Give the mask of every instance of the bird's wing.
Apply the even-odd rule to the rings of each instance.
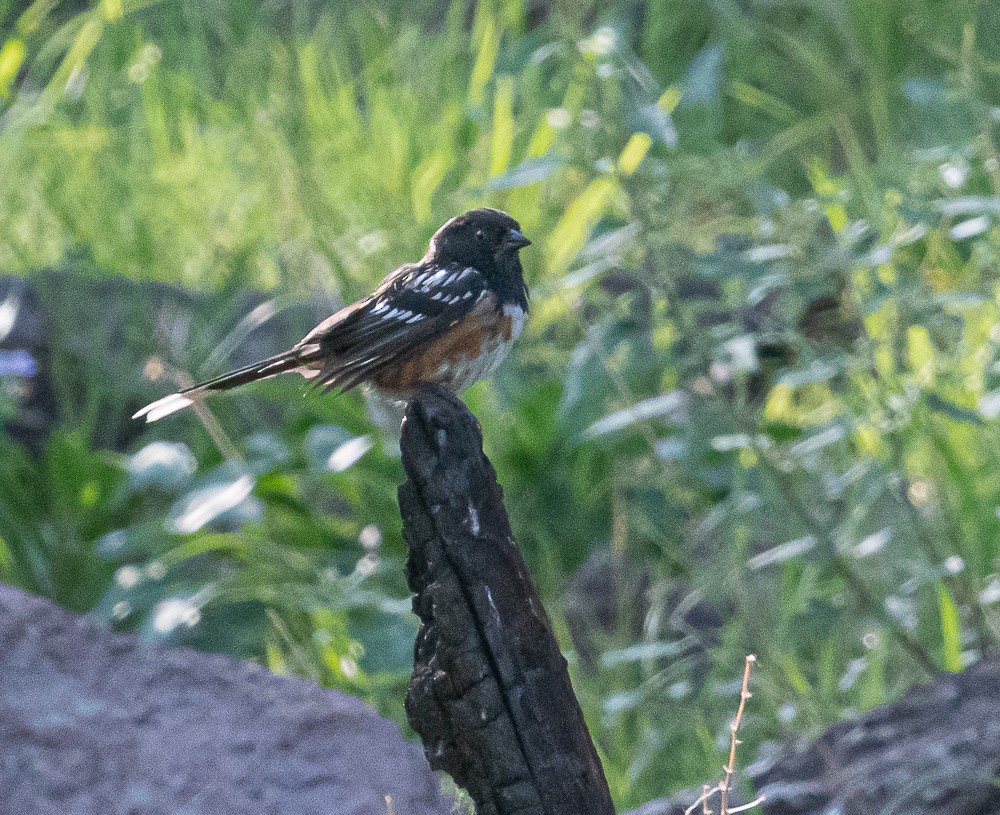
[[[311,366],[319,369],[316,384],[327,389],[350,389],[370,378],[386,366],[420,353],[430,343],[460,322],[488,292],[485,279],[475,268],[452,264],[441,266],[430,262],[402,268],[386,279],[372,295],[338,312],[311,331],[297,346],[303,359],[312,359]]]

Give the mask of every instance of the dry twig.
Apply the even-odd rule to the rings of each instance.
[[[712,815],[708,802],[716,793],[720,793],[720,815],[732,815],[749,810],[761,804],[766,798],[762,795],[750,803],[731,808],[728,803],[732,777],[735,771],[736,751],[737,747],[741,742],[736,735],[742,723],[746,702],[752,695],[748,689],[751,667],[756,661],[755,655],[751,654],[746,657],[745,665],[741,688],[740,701],[735,717],[730,723],[730,749],[728,763],[723,767],[724,776],[718,785],[711,787],[704,785],[701,796],[685,811],[684,815],[690,815],[701,805],[703,815]]]

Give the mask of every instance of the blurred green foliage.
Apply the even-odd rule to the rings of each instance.
[[[393,453],[392,414],[358,396],[301,398],[302,384],[278,380],[212,403],[218,422],[189,415],[140,430],[127,415],[181,376],[219,372],[237,346],[300,300],[332,304],[363,294],[397,263],[419,256],[432,229],[454,213],[484,203],[510,210],[537,244],[524,253],[534,303],[530,324],[499,376],[469,392],[506,494],[515,530],[573,665],[574,680],[621,809],[717,776],[745,653],[758,653],[743,756],[766,740],[812,736],[831,723],[894,698],[934,668],[957,670],[997,648],[999,594],[1000,234],[1000,6],[932,0],[570,3],[187,2],[111,0],[71,9],[40,0],[0,6],[0,269],[29,277],[48,306],[58,425],[37,455],[0,439],[0,576],[136,631],[258,660],[359,694],[399,718],[412,638],[394,494],[403,474]],[[214,292],[214,304],[186,322],[92,294],[83,280],[118,275]],[[248,324],[229,302],[247,287],[272,297]],[[2,412],[9,417],[24,378],[8,372]],[[47,267],[71,272],[53,284]]]

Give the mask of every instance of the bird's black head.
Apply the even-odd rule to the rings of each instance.
[[[452,218],[440,227],[431,239],[429,247],[429,258],[439,263],[460,263],[478,268],[482,271],[488,271],[488,267],[504,256],[516,257],[518,250],[532,243],[522,234],[519,223],[503,211],[487,208],[480,208]]]
[[[476,268],[494,285],[506,300],[527,307],[526,292],[518,251],[531,243],[523,234],[517,221],[503,211],[482,207],[453,218],[440,227],[431,239],[426,259],[441,264],[455,263]]]

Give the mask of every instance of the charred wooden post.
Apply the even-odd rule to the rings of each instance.
[[[414,669],[406,702],[410,724],[422,736],[430,765],[447,772],[472,795],[479,815],[613,815],[614,811],[602,767],[586,727],[551,626],[512,537],[495,472],[483,453],[479,424],[459,400],[438,387],[426,387],[405,412],[401,443],[403,463],[408,479],[399,492],[404,534],[409,547],[408,578],[421,624],[415,648]]]

